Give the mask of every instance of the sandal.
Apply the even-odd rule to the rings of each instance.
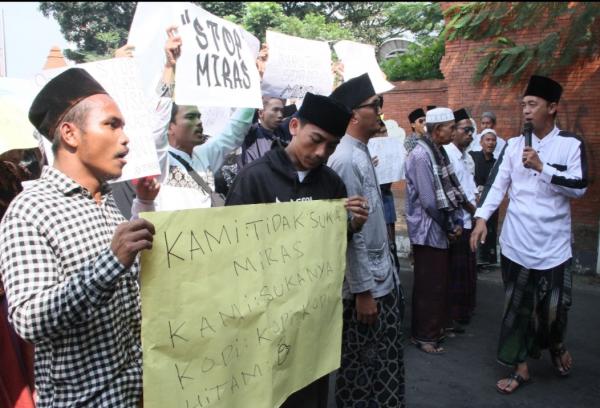
[[[421,351],[428,354],[441,354],[445,353],[445,349],[436,344],[426,343],[417,342],[415,345]]]
[[[501,393],[506,395],[511,394],[517,390],[521,386],[525,386],[531,382],[531,378],[525,379],[519,374],[517,372],[513,372],[508,378],[508,382],[506,384],[504,388],[502,388],[497,385],[496,386],[497,391]],[[513,381],[517,383],[517,387],[510,390],[509,389]]]
[[[568,376],[572,368],[565,368],[563,364],[563,356],[569,352],[562,344],[556,349],[550,349],[551,359],[553,364],[556,369],[558,375],[563,376]],[[570,353],[569,356],[570,358]]]

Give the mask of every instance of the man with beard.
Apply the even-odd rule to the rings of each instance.
[[[572,257],[570,199],[582,197],[587,189],[587,165],[584,142],[571,132],[559,130],[555,123],[558,105],[562,92],[562,86],[550,78],[534,75],[530,79],[521,103],[523,118],[529,125],[532,133],[511,138],[492,171],[475,215],[476,225],[470,240],[472,251],[484,240],[486,233],[486,221],[498,207],[508,190],[509,202],[500,237],[502,275],[505,288],[505,304],[497,355],[498,361],[513,368],[513,373],[497,382],[496,387],[500,393],[510,394],[530,380],[527,358],[539,358],[543,349],[548,349],[557,374],[564,376],[569,374],[574,362],[564,343],[567,325],[567,317],[571,302],[571,261]]]

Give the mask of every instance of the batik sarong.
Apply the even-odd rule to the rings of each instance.
[[[527,269],[501,255],[502,276],[505,288],[505,304],[498,350],[498,361],[504,364],[512,366],[526,361],[527,357],[536,358],[541,357],[541,350],[547,348],[556,349],[564,341],[567,325],[567,314],[571,304],[572,277],[570,268],[571,260],[548,270],[539,270]]]
[[[402,293],[400,288],[393,290],[390,294],[377,299],[379,313],[377,322],[371,326],[361,323],[356,320],[355,300],[343,299],[343,321],[342,354],[341,366],[338,371],[336,385],[336,401],[339,408],[395,408],[404,407],[404,393],[405,389],[402,335],[401,328],[404,306]]]

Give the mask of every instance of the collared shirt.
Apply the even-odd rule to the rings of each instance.
[[[453,143],[448,144],[443,146],[449,158],[456,176],[464,191],[467,198],[471,204],[476,205],[476,199],[477,187],[474,180],[474,162],[470,155],[466,152],[461,152],[459,148]],[[472,227],[471,214],[467,211],[463,209],[463,225],[465,229],[471,229]]]
[[[140,335],[139,268],[137,262],[128,270],[120,263],[110,248],[114,231],[118,224],[125,221],[115,205],[111,193],[104,194],[100,203],[96,202],[88,191],[55,168],[44,167],[41,178],[32,186],[14,199],[0,225],[0,271],[9,303],[9,320],[20,337],[35,344],[35,383],[39,407],[58,406],[135,407],[140,399],[142,388],[142,369]]]
[[[381,193],[367,145],[347,133],[341,140],[334,153],[329,157],[328,165],[343,179],[349,197],[356,195],[366,197],[369,205],[369,216],[361,231],[353,234],[352,240],[348,242],[346,274],[343,289],[343,297],[349,299],[353,298],[354,294],[369,291],[376,298],[384,296],[390,293],[398,282],[390,251]]]
[[[572,256],[571,243],[571,227],[570,198],[582,197],[587,188],[587,164],[583,142],[575,136],[555,127],[550,133],[541,139],[534,134],[532,138],[532,145],[543,164],[542,172],[525,168],[522,162],[522,154],[525,142],[523,135],[510,139],[506,148],[493,169],[488,181],[475,216],[487,220],[499,206],[508,189],[509,203],[500,238],[502,253],[511,260],[525,267],[540,270],[550,269],[566,261]]]
[[[405,164],[406,186],[406,193],[405,210],[408,234],[412,245],[424,245],[441,249],[448,249],[448,241],[446,232],[444,227],[446,223],[446,215],[437,208],[432,162],[430,156],[423,146],[417,144],[408,156]]]

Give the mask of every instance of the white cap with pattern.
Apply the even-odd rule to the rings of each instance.
[[[426,123],[432,124],[437,123],[441,123],[455,120],[453,112],[451,109],[443,107],[439,107],[434,109],[433,109],[426,112]]]

